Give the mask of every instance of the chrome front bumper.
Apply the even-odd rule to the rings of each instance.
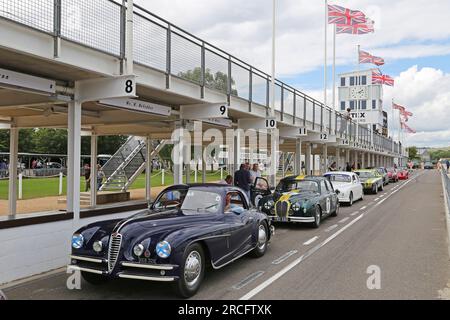
[[[284,217],[272,216],[268,216],[271,221],[276,222],[296,222],[307,223],[311,223],[315,221],[314,217]]]
[[[113,276],[130,279],[151,281],[170,282],[178,280],[178,277],[174,276],[166,276],[164,275],[166,271],[172,271],[179,267],[176,265],[167,265],[147,264],[128,262],[120,262],[121,267],[134,269],[132,271],[129,269],[120,271]],[[91,267],[86,267],[75,264],[71,264],[67,266],[69,270],[75,270],[101,275],[108,276],[112,275],[108,271]],[[106,259],[101,259],[89,257],[71,255],[70,258],[77,261],[93,263],[102,264],[107,263]],[[155,274],[151,275],[145,273],[149,271],[159,272],[160,276]]]

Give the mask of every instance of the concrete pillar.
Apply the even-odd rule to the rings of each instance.
[[[206,160],[204,156],[202,156],[202,183],[206,183],[206,176],[207,168],[207,164]],[[206,147],[202,146],[202,154],[204,154]]]
[[[354,160],[353,162],[355,163],[355,169],[359,168],[358,167],[359,159],[358,155],[358,151],[354,151],[354,157],[353,161]]]
[[[301,157],[302,147],[302,143],[301,139],[297,138],[296,141],[295,162],[294,168],[296,176],[301,174]]]
[[[269,184],[273,186],[275,186],[277,183],[278,159],[279,161],[278,155],[279,145],[278,147],[279,141],[279,134],[278,129],[273,129],[271,135],[271,167],[269,171]]]
[[[80,217],[80,188],[81,146],[81,119],[82,107],[81,103],[77,101],[73,101],[68,103],[68,155],[67,178],[67,211],[72,212],[74,217],[73,222],[74,229],[77,229]]]
[[[345,168],[347,164],[348,162],[351,166],[350,153],[350,149],[347,148],[345,151]]]
[[[174,184],[181,184],[183,183],[184,153],[184,144],[183,133],[184,129],[183,125],[177,125],[174,136],[173,160],[174,161],[173,170],[174,180]]]
[[[336,159],[336,166],[337,170],[342,170],[340,169],[341,165],[340,152],[341,151],[339,147],[336,147],[335,153]]]
[[[234,157],[234,172],[232,173],[233,175],[235,171],[239,170],[241,163],[241,134],[242,134],[241,130],[236,130],[236,133],[233,140],[233,147],[234,153],[233,151]]]
[[[18,166],[18,152],[19,132],[19,128],[11,126],[10,131],[10,146],[9,169],[9,182],[8,201],[9,215],[13,217],[17,214],[17,188]]]
[[[146,184],[146,200],[148,204],[152,201],[151,194],[151,166],[152,162],[151,155],[153,151],[153,147],[152,140],[150,136],[149,135],[146,139],[146,174],[145,178]]]
[[[97,203],[97,171],[98,173],[97,165],[98,143],[98,138],[96,133],[92,131],[91,140],[91,160],[90,164],[91,170],[90,191],[90,206],[92,207],[96,207]]]
[[[362,169],[367,167],[366,165],[366,161],[365,161],[366,159],[365,154],[366,153],[362,152],[361,157],[361,167]]]
[[[186,163],[185,168],[185,183],[188,184],[192,181],[190,181],[191,173],[191,167],[190,162],[188,163]]]
[[[306,175],[310,175],[312,174],[311,169],[312,171],[311,160],[312,147],[311,143],[307,143],[306,147],[305,160],[305,173]]]
[[[325,144],[323,144],[323,148],[322,149],[323,153],[322,158],[322,164],[321,173],[322,175],[328,171],[328,146],[325,142]]]

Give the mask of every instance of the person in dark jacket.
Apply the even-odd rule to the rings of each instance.
[[[346,165],[346,170],[347,172],[351,172],[352,170],[352,168],[349,162],[347,162]]]
[[[244,190],[247,194],[250,199],[250,192],[251,176],[246,164],[241,164],[240,168],[241,169],[235,172],[234,181],[236,186],[239,187]]]

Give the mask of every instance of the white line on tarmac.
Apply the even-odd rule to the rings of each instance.
[[[339,223],[343,223],[347,221],[347,220],[351,218],[349,217],[347,217],[339,221]]]
[[[238,283],[232,286],[233,289],[238,290],[242,288],[255,280],[264,274],[264,271],[258,271],[252,274],[251,274]]]
[[[360,210],[364,210],[368,207],[366,206],[364,206],[360,208]]]
[[[350,215],[350,216],[354,216],[358,214],[360,212],[357,211],[351,214]]]
[[[238,300],[248,300],[252,298],[281,277],[299,264],[304,260],[331,241],[359,220],[364,217],[364,212],[362,214],[343,227],[320,244],[311,249],[306,253],[281,270],[249,292],[245,295]],[[410,180],[403,184],[401,187],[402,189]],[[355,215],[359,213],[356,212],[350,215]],[[380,203],[384,202],[388,197],[384,199]]]
[[[314,242],[320,237],[316,236],[303,243],[303,245],[309,245]]]
[[[356,218],[328,238],[323,242],[306,253],[278,272],[242,297],[238,300],[249,300],[281,277],[293,268],[295,267],[308,257],[331,241],[359,220],[365,215],[362,214]]]
[[[290,251],[273,261],[272,264],[276,265],[281,263],[288,259],[290,257],[298,252],[297,250],[294,250]]]
[[[374,200],[375,202],[379,200],[379,198],[375,198]]]
[[[333,225],[329,227],[326,229],[325,228],[325,232],[329,232],[333,230],[339,226],[336,224],[334,225]]]

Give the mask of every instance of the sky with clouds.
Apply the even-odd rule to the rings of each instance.
[[[450,146],[450,0],[336,0],[329,3],[360,10],[375,21],[375,33],[367,35],[338,35],[336,50],[337,72],[355,70],[357,61],[357,45],[375,55],[385,58],[387,64],[381,68],[384,73],[393,76],[397,82],[394,88],[385,87],[385,109],[391,115],[389,103],[393,97],[397,103],[406,106],[414,115],[407,124],[417,130],[417,134],[407,136],[408,145],[427,146]],[[270,72],[272,0],[135,0],[136,3],[203,39],[217,46],[266,72]],[[324,20],[324,1],[312,0],[277,0],[277,77],[304,92],[323,100]],[[329,66],[332,61],[331,45],[332,31],[329,27]],[[329,89],[331,93],[332,80],[330,68]]]

